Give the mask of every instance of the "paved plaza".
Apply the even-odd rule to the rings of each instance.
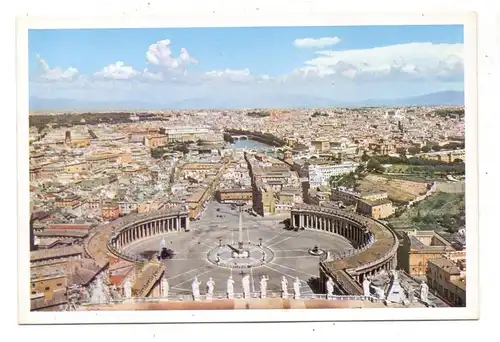
[[[289,215],[273,217],[257,217],[244,212],[242,223],[243,243],[257,245],[261,243],[270,253],[268,258],[258,266],[242,269],[219,266],[208,258],[219,248],[219,244],[237,246],[239,233],[239,209],[232,210],[230,205],[210,202],[199,220],[190,222],[190,231],[170,233],[135,242],[127,246],[125,251],[136,255],[146,252],[159,251],[161,238],[165,239],[166,247],[174,251],[173,258],[164,261],[171,294],[191,294],[191,283],[196,275],[202,283],[200,287],[201,293],[205,293],[206,283],[211,276],[215,282],[215,293],[225,293],[227,279],[231,274],[235,282],[235,292],[242,292],[241,278],[245,274],[249,274],[251,291],[259,293],[259,280],[262,275],[268,276],[268,294],[281,292],[281,276],[286,276],[288,280],[289,293],[293,293],[293,282],[297,276],[302,282],[301,294],[311,294],[314,288],[313,283],[319,275],[319,257],[310,255],[308,251],[317,244],[322,249],[339,252],[352,248],[348,240],[340,236],[309,230],[294,231],[286,230],[283,222]]]

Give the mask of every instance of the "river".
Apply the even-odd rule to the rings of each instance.
[[[230,146],[235,149],[240,149],[244,148],[251,149],[260,149],[274,147],[258,141],[250,140],[245,140],[241,139],[243,140],[237,140],[233,143]]]

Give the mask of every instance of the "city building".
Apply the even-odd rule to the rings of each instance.
[[[387,199],[380,199],[372,200],[360,199],[357,203],[357,208],[358,212],[364,215],[370,216],[371,218],[378,219],[383,219],[388,217],[392,215],[393,211],[392,202]]]
[[[34,311],[60,310],[63,305],[67,303],[67,296],[66,296],[68,284],[68,276],[61,271],[56,271],[48,273],[46,272],[31,271],[30,288],[31,295],[30,298],[31,305],[31,310]]]
[[[427,269],[428,261],[432,259],[439,258],[445,253],[455,251],[450,242],[445,239],[436,232],[434,231],[415,231],[402,231],[398,232],[400,243],[398,250],[398,267],[402,269],[412,276],[425,276],[427,273]]]
[[[219,189],[216,193],[216,198],[219,202],[224,203],[252,203],[253,192],[251,188],[247,189],[241,188],[227,188],[225,189]]]
[[[428,263],[426,275],[428,285],[437,295],[452,305],[461,307],[466,306],[466,267],[465,252],[453,252],[451,253],[443,254],[441,257],[428,260]]]
[[[106,220],[112,220],[117,219],[120,215],[120,207],[118,203],[106,203],[101,206],[101,217]]]
[[[324,165],[315,164],[309,165],[308,169],[309,173],[309,182],[311,187],[325,186],[328,185],[329,181],[332,176],[338,176],[354,172],[359,164],[352,162],[346,162],[341,164],[322,164]]]

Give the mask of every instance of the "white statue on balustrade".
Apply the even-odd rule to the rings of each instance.
[[[234,285],[235,281],[233,279],[231,275],[230,275],[227,281],[227,293],[228,299],[233,299],[234,297]]]
[[[363,282],[363,286],[364,296],[368,297],[371,296],[370,289],[371,282],[369,278],[369,276],[365,276]]]
[[[282,294],[282,298],[286,299],[287,297],[288,299],[288,281],[285,276],[283,276],[281,282]]]
[[[167,299],[168,299],[169,291],[169,285],[168,281],[165,277],[163,278],[162,278],[160,286],[161,297]]]
[[[199,287],[201,283],[196,276],[195,277],[192,283],[192,288],[193,298],[195,301],[200,299],[200,292]]]
[[[410,303],[413,303],[415,300],[415,295],[413,286],[410,285],[408,288],[408,299]]]
[[[267,282],[269,279],[267,276],[263,275],[262,276],[260,282],[260,286],[261,298],[266,298],[267,294]]]
[[[130,299],[132,296],[132,286],[131,282],[129,278],[127,278],[124,284],[124,295],[126,299]]]
[[[332,278],[330,277],[329,276],[326,282],[327,298],[328,299],[329,299],[333,297],[335,288],[335,284]]]
[[[428,294],[429,290],[428,285],[424,282],[426,281],[422,281],[421,285],[420,286],[420,299],[425,303],[427,303],[428,299]]]
[[[242,285],[244,297],[246,299],[250,298],[250,276],[251,275],[247,274],[243,277],[242,281]]]
[[[371,287],[372,288],[375,290],[376,297],[379,299],[384,300],[386,298],[384,289],[381,288],[372,284]]]
[[[162,238],[162,240],[160,242],[160,255],[162,251],[166,246],[166,243],[164,238]]]
[[[215,283],[212,278],[213,277],[210,277],[206,284],[207,286],[207,299],[212,299],[214,291]]]
[[[293,284],[294,290],[294,298],[296,299],[300,299],[300,286],[301,282],[299,278],[297,276]]]

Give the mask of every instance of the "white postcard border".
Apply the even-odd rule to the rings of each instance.
[[[205,11],[175,12],[153,15],[126,15],[87,17],[80,16],[52,17],[36,17],[26,16],[18,18],[17,27],[17,120],[18,214],[18,319],[21,324],[100,323],[145,323],[218,322],[334,321],[471,319],[478,318],[479,309],[478,266],[478,199],[477,118],[478,112],[477,89],[477,43],[476,14],[469,12],[357,13],[313,12],[308,13],[278,12],[273,13],[219,11],[213,13]],[[29,101],[28,72],[28,29],[57,28],[114,28],[137,27],[210,27],[275,26],[320,26],[379,25],[399,25],[464,24],[465,74],[464,87],[466,111],[466,177],[467,257],[467,308],[455,308],[367,309],[363,310],[349,309],[230,310],[170,311],[101,311],[79,312],[29,312],[29,229],[29,172],[28,125]]]

